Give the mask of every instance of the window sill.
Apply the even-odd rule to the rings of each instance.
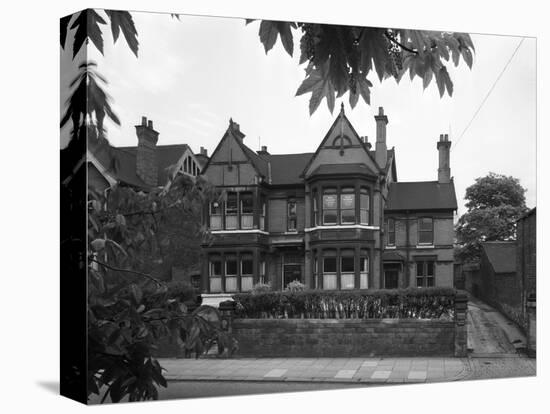
[[[395,250],[397,247],[394,245],[389,245],[384,248],[387,250]]]
[[[436,247],[432,244],[419,244],[415,246],[417,247],[415,248],[420,249],[433,249]]]

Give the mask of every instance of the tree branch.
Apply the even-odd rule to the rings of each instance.
[[[395,44],[402,48],[402,49],[415,54],[418,54],[418,51],[411,49],[405,46],[399,42],[392,36],[386,31],[384,34],[386,37],[388,39]]]
[[[94,258],[92,258],[91,261],[111,270],[116,271],[124,272],[133,274],[138,275],[156,283],[159,287],[164,285],[164,283],[157,279],[145,273],[140,272],[128,269],[125,269],[119,268],[109,265]]]

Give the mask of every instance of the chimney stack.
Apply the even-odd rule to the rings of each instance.
[[[383,169],[386,167],[387,159],[386,131],[386,126],[388,122],[388,118],[384,113],[383,107],[379,107],[378,115],[375,116],[376,126],[376,138],[375,155],[375,159],[380,168]]]
[[[265,146],[261,146],[261,150],[260,150],[256,152],[260,155],[270,155],[268,151],[267,146],[263,145]]]
[[[205,150],[205,148],[201,146],[200,149],[200,155],[202,155],[206,157],[208,157],[208,153],[206,148]]]
[[[451,179],[450,166],[450,153],[451,141],[449,141],[448,134],[441,134],[438,142],[437,143],[437,147],[439,154],[438,183],[449,183]]]
[[[156,156],[156,145],[158,141],[159,133],[153,129],[153,120],[148,121],[146,116],[142,116],[141,124],[135,126],[138,139],[138,143],[136,157],[136,173],[147,185],[154,186],[158,186],[158,168]]]

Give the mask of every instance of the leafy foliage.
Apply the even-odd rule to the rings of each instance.
[[[437,318],[453,318],[455,290],[450,288],[433,288],[419,289],[410,289],[347,291],[289,290],[281,292],[270,292],[251,294],[240,294],[233,296],[236,303],[236,316],[242,318],[313,318],[317,319],[336,318],[340,319],[353,318],[420,318],[424,319]]]
[[[61,128],[71,119],[73,127],[71,134],[71,139],[76,140],[80,137],[84,137],[90,134],[95,138],[100,140],[105,138],[104,118],[107,117],[112,120],[115,124],[120,125],[120,120],[111,107],[111,100],[109,96],[102,85],[108,85],[107,80],[100,74],[96,71],[97,64],[91,61],[79,65],[80,73],[73,80],[69,87],[73,89],[71,95],[67,101],[67,109],[61,120]]]
[[[103,54],[103,33],[100,25],[108,25],[107,20],[109,20],[115,44],[120,34],[121,30],[130,48],[137,58],[138,53],[139,43],[137,37],[137,32],[130,12],[124,11],[105,10],[103,18],[95,9],[86,9],[74,15],[74,19],[70,16],[63,17],[60,22],[60,35],[61,47],[65,48],[67,33],[71,30],[75,30],[73,48],[73,59],[77,55],[83,45],[91,41],[98,50]],[[73,21],[72,25],[69,24]]]
[[[412,81],[416,76],[422,79],[424,90],[435,79],[441,98],[446,92],[452,97],[453,85],[444,61],[451,61],[456,67],[462,58],[471,69],[473,62],[474,46],[469,35],[464,33],[458,33],[382,28],[271,21],[264,20],[260,22],[259,36],[267,54],[273,47],[279,37],[284,48],[291,57],[293,53],[293,30],[300,32],[300,64],[307,63],[305,79],[296,92],[297,96],[307,93],[311,93],[309,108],[312,115],[325,97],[329,110],[333,112],[335,99],[349,92],[349,104],[354,109],[360,95],[367,104],[370,104],[370,90],[372,84],[368,77],[371,72],[375,72],[380,81],[392,77],[399,83],[406,72]],[[246,20],[248,24],[254,20]]]
[[[525,190],[516,178],[493,173],[489,173],[486,177],[477,178],[474,184],[467,188],[465,197],[468,211],[461,216],[456,226],[456,230],[459,246],[460,244],[459,258],[466,262],[474,262],[479,260],[481,249],[481,243],[487,241],[496,241],[515,240],[516,234],[516,220],[526,211],[525,198]]]
[[[212,317],[217,311],[212,308],[203,306],[193,312],[188,312],[188,307],[193,305],[196,294],[193,289],[180,283],[167,283],[159,276],[148,272],[156,261],[164,256],[158,241],[163,238],[163,224],[167,217],[180,214],[187,209],[193,211],[215,193],[204,181],[193,182],[188,176],[178,175],[161,190],[144,193],[128,187],[116,186],[104,195],[89,188],[88,216],[88,392],[99,394],[102,387],[106,387],[102,402],[108,397],[115,403],[127,396],[130,401],[158,399],[158,386],[167,386],[161,368],[154,356],[158,342],[168,337],[174,338],[182,348],[195,350],[197,357],[208,350],[214,342],[227,343],[227,335],[221,328],[220,318]]]

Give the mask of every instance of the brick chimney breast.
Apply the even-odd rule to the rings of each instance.
[[[450,153],[451,141],[449,141],[448,134],[441,134],[438,142],[437,143],[437,147],[439,154],[438,183],[449,183],[451,178],[450,163]]]
[[[158,186],[158,168],[156,154],[156,145],[158,141],[159,133],[153,129],[153,121],[143,116],[141,124],[135,126],[138,139],[138,143],[136,157],[136,173],[147,185],[154,186]]]
[[[386,165],[387,161],[387,155],[386,132],[386,126],[388,122],[388,118],[384,113],[383,107],[379,107],[378,115],[375,115],[376,127],[375,159],[380,168],[384,169]]]

